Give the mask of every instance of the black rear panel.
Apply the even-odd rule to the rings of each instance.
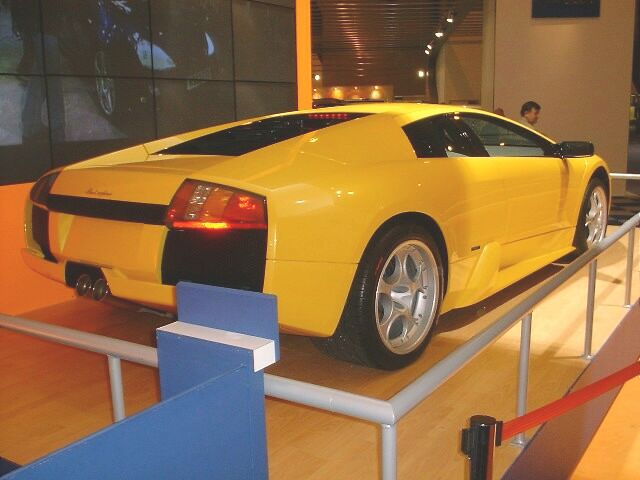
[[[49,194],[47,201],[47,206],[51,211],[64,213],[87,217],[148,224],[155,225],[163,225],[167,206],[163,205],[90,198]]]
[[[364,113],[336,113],[329,113],[295,114],[269,118],[233,127],[190,140],[157,152],[158,154],[222,155],[229,156],[238,156],[317,130],[369,115]]]
[[[48,230],[49,216],[49,212],[33,204],[32,211],[32,232],[34,241],[38,244],[43,253],[46,260],[56,262],[55,257],[51,254]]]
[[[180,281],[188,281],[216,286],[261,292],[263,288],[266,257],[267,230],[198,231],[194,230],[170,230],[167,235],[164,251],[162,267],[162,283],[173,285]]]

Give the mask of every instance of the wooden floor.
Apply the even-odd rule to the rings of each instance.
[[[0,455],[18,463],[27,463],[109,424],[111,419],[106,360],[99,356],[0,330]],[[488,414],[507,421],[514,416],[517,365],[520,328],[516,326],[399,423],[398,479],[464,479],[465,459],[459,452],[459,432],[472,414]],[[379,479],[378,455],[380,450],[378,426],[277,400],[266,399],[270,473],[272,479]],[[414,365],[399,372],[381,372],[336,361],[318,352],[307,338],[282,336],[280,362],[267,370],[271,373],[386,399],[511,307],[521,296],[562,267],[552,266],[475,307],[445,315],[425,355]],[[586,364],[580,357],[583,344],[586,270],[534,311],[529,406],[530,410],[562,396]],[[640,447],[638,395],[640,391],[637,380],[623,390],[626,403],[617,402],[575,475],[578,480],[606,478],[640,479]],[[78,299],[22,315],[25,317],[153,346],[155,328],[172,320],[157,315]],[[595,349],[604,341],[626,310],[622,307],[626,246],[619,242],[599,260],[594,339]],[[123,369],[127,414],[132,414],[158,401],[158,385],[155,369],[125,363]],[[496,473],[502,472],[517,455],[520,449],[507,445],[496,449]],[[637,263],[634,269],[634,299],[640,291]],[[623,429],[625,441],[614,440]]]

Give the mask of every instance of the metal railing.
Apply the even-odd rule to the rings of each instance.
[[[622,225],[611,235],[571,263],[501,317],[433,366],[414,381],[388,400],[383,400],[268,374],[264,377],[265,395],[379,424],[381,428],[381,475],[384,480],[396,479],[397,463],[397,424],[406,415],[476,356],[497,340],[513,326],[522,319],[517,397],[516,408],[518,416],[526,413],[529,357],[530,350],[532,311],[534,307],[562,285],[585,266],[589,265],[584,357],[590,358],[591,350],[597,257],[625,235],[630,235],[627,259],[625,295],[625,305],[629,305],[632,277],[634,229],[640,222],[640,212]],[[65,328],[4,315],[0,315],[0,327],[106,355],[108,357],[114,420],[125,418],[120,359],[157,367],[157,352],[155,348]],[[524,436],[519,436],[514,443],[524,444]]]

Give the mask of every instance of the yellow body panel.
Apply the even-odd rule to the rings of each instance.
[[[53,185],[52,194],[167,205],[182,182],[187,178],[222,184],[266,196],[268,216],[267,258],[263,291],[278,295],[280,323],[284,331],[323,336],[331,335],[338,324],[359,261],[376,231],[392,218],[409,213],[431,219],[438,227],[445,243],[448,272],[447,290],[441,312],[475,303],[572,250],[571,244],[581,202],[588,182],[597,168],[607,168],[599,157],[578,158],[474,157],[418,159],[401,126],[429,116],[467,110],[445,106],[401,104],[372,104],[321,110],[325,112],[359,112],[378,113],[302,135],[240,156],[153,155],[162,149],[245,121],[154,141],[64,168]],[[30,204],[26,205],[27,249],[23,252],[31,268],[64,283],[64,263],[70,261],[101,267],[114,295],[167,309],[175,308],[175,288],[160,284],[163,249],[168,229],[162,225],[148,225],[51,213],[49,224],[51,251],[59,263],[46,262],[31,234]]]

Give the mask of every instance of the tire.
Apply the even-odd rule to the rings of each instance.
[[[399,369],[415,361],[427,346],[438,318],[444,287],[442,259],[437,244],[430,233],[421,226],[396,225],[370,242],[358,267],[342,317],[334,335],[326,339],[316,339],[316,344],[327,353],[340,359],[386,370]]]
[[[578,218],[574,240],[574,245],[578,254],[583,253],[603,239],[606,233],[608,218],[608,199],[607,188],[602,180],[598,178],[592,178],[587,186]]]

